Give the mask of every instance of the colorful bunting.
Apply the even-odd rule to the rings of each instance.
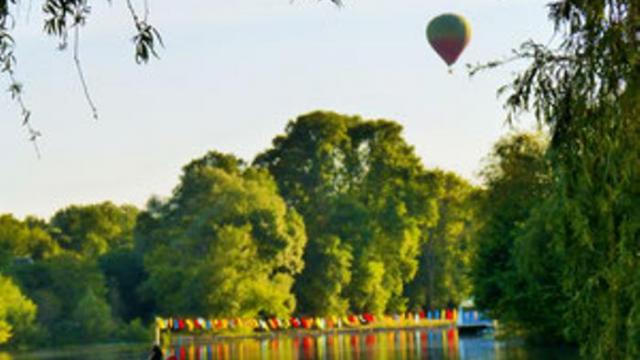
[[[409,326],[426,321],[443,321],[449,323],[455,323],[460,315],[464,319],[478,316],[476,312],[458,312],[456,308],[439,310],[418,311],[414,313],[408,312],[400,315],[396,314],[388,315],[377,318],[372,313],[354,314],[339,317],[335,316],[319,317],[292,317],[288,319],[282,319],[277,317],[267,318],[253,318],[243,319],[239,318],[221,319],[206,319],[201,317],[193,318],[164,318],[156,317],[154,322],[157,329],[161,331],[184,331],[188,332],[221,331],[228,329],[248,328],[253,330],[266,332],[290,329],[315,329],[319,330],[338,329],[345,327],[354,328],[371,325],[388,326],[404,325]]]

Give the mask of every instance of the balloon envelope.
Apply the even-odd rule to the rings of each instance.
[[[454,64],[470,40],[471,34],[471,29],[468,23],[462,16],[454,14],[444,14],[435,18],[428,24],[426,33],[428,41],[441,58],[450,66]]]

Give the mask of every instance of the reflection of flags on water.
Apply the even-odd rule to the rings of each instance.
[[[384,332],[343,333],[332,335],[328,334],[316,336],[290,337],[268,337],[260,339],[228,340],[205,345],[187,344],[173,348],[165,349],[165,354],[171,354],[175,359],[184,360],[237,359],[241,360],[252,359],[331,359],[335,358],[356,359],[374,359],[381,358],[394,359],[399,357],[409,359],[433,358],[438,359],[442,358],[465,359],[463,351],[460,347],[460,340],[456,329],[449,328],[444,330],[421,330],[413,331],[403,330]]]

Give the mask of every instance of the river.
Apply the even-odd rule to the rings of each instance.
[[[173,340],[175,344],[164,348],[166,356],[173,354],[182,360],[233,359],[345,359],[349,360],[370,359],[511,359],[519,360],[540,359],[578,359],[573,351],[554,348],[531,348],[516,340],[504,341],[495,340],[491,334],[481,335],[460,335],[456,329],[416,329],[412,330],[376,331],[309,335],[305,334],[282,334],[270,337],[197,341],[187,338]],[[73,360],[85,359],[112,360],[145,359],[149,347],[144,345],[113,345],[88,346],[10,355],[0,353],[0,360],[68,359]]]

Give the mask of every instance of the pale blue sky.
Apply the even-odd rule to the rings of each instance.
[[[43,37],[40,10],[34,7],[28,23],[25,10],[19,17],[17,33],[19,65],[18,76],[25,84],[25,98],[33,111],[32,122],[44,135],[40,142],[43,158],[38,161],[20,125],[17,108],[6,95],[0,98],[0,212],[48,216],[65,205],[110,200],[142,206],[152,194],[167,196],[178,181],[181,165],[211,149],[232,152],[248,160],[269,146],[272,138],[283,131],[287,121],[300,114],[319,109],[395,120],[404,125],[406,139],[414,145],[427,166],[453,170],[473,180],[493,142],[509,130],[504,125],[505,112],[494,91],[508,80],[515,67],[496,70],[469,80],[463,64],[487,61],[509,54],[511,48],[528,39],[547,41],[553,30],[546,17],[545,0],[345,0],[346,6],[339,10],[326,1],[290,0],[150,0],[152,22],[161,30],[166,44],[160,59],[146,66],[135,66],[130,39],[134,31],[122,0],[108,6],[98,1],[82,37],[83,63],[101,119],[93,122],[83,97],[70,54],[55,51],[55,40]],[[451,76],[424,39],[427,20],[443,12],[461,12],[473,26],[473,38]]]

